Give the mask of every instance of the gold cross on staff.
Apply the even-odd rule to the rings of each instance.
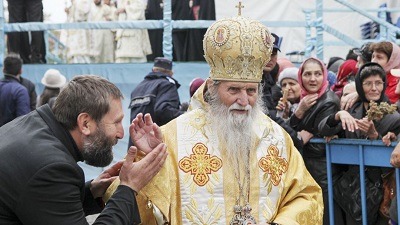
[[[241,1],[239,1],[238,5],[234,6],[237,8],[238,8],[238,16],[241,16],[241,9],[245,7],[243,6]]]

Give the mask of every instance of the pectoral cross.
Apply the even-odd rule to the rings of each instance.
[[[231,219],[230,224],[231,225],[242,225],[257,224],[255,219],[251,214],[252,209],[250,205],[247,203],[244,207],[237,205],[234,206],[234,217]]]
[[[243,6],[241,1],[239,1],[238,5],[234,6],[237,8],[238,8],[238,16],[241,16],[241,9],[245,7]]]

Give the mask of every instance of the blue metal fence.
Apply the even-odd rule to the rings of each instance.
[[[328,177],[328,185],[330,224],[335,224],[334,220],[332,175],[331,164],[336,164],[359,165],[360,179],[360,184],[365,184],[365,166],[393,167],[390,164],[390,159],[392,151],[397,144],[397,142],[392,142],[390,146],[384,146],[381,140],[346,139],[341,139],[333,140],[328,143],[326,143],[324,139],[312,139],[311,142],[318,143],[322,143],[326,144],[327,171]],[[367,225],[367,217],[366,194],[365,185],[361,185],[361,193],[362,215],[363,225]],[[395,170],[396,182],[396,193],[400,193],[400,187],[399,183],[400,179],[400,170],[396,168]],[[397,195],[397,201],[400,202],[400,195]],[[398,207],[397,212],[400,216],[400,207]]]

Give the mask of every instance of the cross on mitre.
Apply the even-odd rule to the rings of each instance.
[[[234,6],[237,8],[238,8],[238,16],[241,16],[241,9],[245,7],[243,6],[241,1],[239,1],[238,5]]]

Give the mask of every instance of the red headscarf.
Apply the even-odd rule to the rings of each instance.
[[[343,63],[339,68],[339,70],[337,76],[337,80],[336,84],[332,86],[331,90],[340,95],[341,95],[343,87],[348,83],[348,78],[351,76],[355,76],[357,73],[357,69],[356,67],[357,61],[353,60],[354,59],[350,59],[343,62]]]
[[[323,74],[323,79],[322,84],[320,88],[317,93],[318,93],[318,98],[322,96],[325,92],[327,89],[329,84],[327,79],[328,73],[327,69],[324,63],[320,60],[316,58],[312,57],[306,59],[301,65],[299,69],[298,76],[298,81],[301,87],[301,99],[305,96],[309,94],[307,90],[305,88],[302,82],[302,74],[304,69],[304,65],[309,61],[311,60],[315,61],[320,64]]]

